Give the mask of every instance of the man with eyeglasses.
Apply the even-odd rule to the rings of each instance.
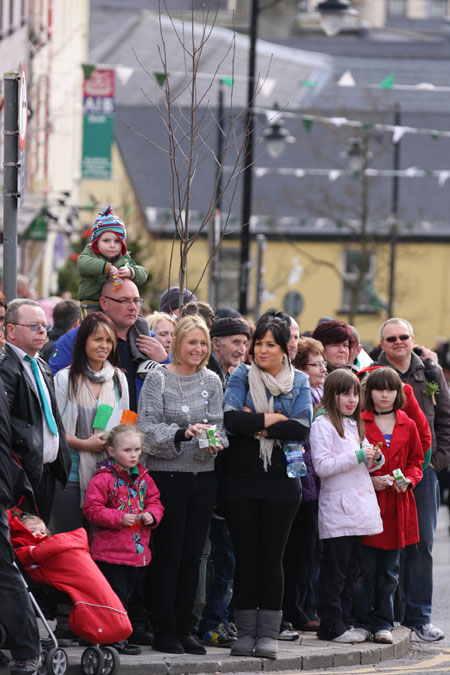
[[[0,357],[0,376],[4,383],[12,430],[12,448],[24,469],[33,489],[40,516],[47,524],[49,521],[56,479],[64,486],[68,478],[71,460],[62,423],[56,401],[52,374],[46,363],[38,356],[47,339],[48,324],[44,311],[36,301],[28,299],[16,299],[9,303],[5,317],[6,343]]]
[[[119,358],[120,367],[125,371],[129,388],[130,409],[137,411],[137,400],[147,371],[161,363],[167,363],[168,356],[160,342],[151,336],[147,322],[139,313],[143,301],[140,297],[138,289],[134,282],[125,278],[119,288],[115,288],[113,279],[104,284],[99,301],[102,312],[110,318],[114,325],[118,336]],[[78,330],[78,326],[64,335],[55,343],[53,353],[49,360],[49,364],[54,374],[71,363],[74,343]]]
[[[414,352],[414,332],[412,326],[406,319],[392,318],[382,324],[380,331],[380,342],[383,350],[378,358],[378,365],[394,367],[403,381],[411,385],[420,407],[427,418],[432,435],[432,450],[425,455],[423,478],[414,489],[418,515],[420,541],[418,545],[407,546],[404,553],[403,592],[403,624],[411,628],[422,641],[435,641],[444,639],[444,633],[431,623],[433,580],[433,563],[432,552],[440,500],[437,473],[450,465],[450,395],[441,367],[429,358],[422,358]]]

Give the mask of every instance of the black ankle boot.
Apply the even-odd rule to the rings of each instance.
[[[179,634],[177,637],[183,648],[185,653],[191,654],[202,655],[207,654],[205,647],[199,642],[198,638],[191,634]]]
[[[175,654],[184,654],[184,649],[181,643],[175,634],[157,634],[154,639],[152,647],[153,650],[156,651]]]

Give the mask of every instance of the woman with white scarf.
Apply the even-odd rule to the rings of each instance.
[[[66,438],[70,449],[72,464],[69,480],[64,491],[59,491],[55,496],[52,515],[52,532],[69,531],[83,525],[83,518],[81,509],[87,485],[94,473],[96,464],[106,456],[106,448],[102,430],[93,427],[98,405],[107,404],[114,408],[129,409],[128,385],[125,375],[118,367],[118,343],[116,331],[110,319],[100,311],[87,316],[81,324],[76,337],[72,362],[70,366],[59,371],[55,377],[55,386],[57,401],[66,433]]]
[[[283,555],[291,524],[300,503],[301,495],[301,478],[288,478],[286,459],[283,444],[286,440],[297,442],[299,449],[308,436],[312,417],[311,397],[308,376],[294,369],[288,358],[289,326],[279,318],[266,314],[257,322],[250,350],[252,366],[240,365],[230,378],[224,397],[224,423],[229,434],[229,448],[223,452],[219,477],[219,495],[221,508],[229,527],[236,560],[234,587],[235,619],[238,630],[238,639],[232,646],[231,655],[276,658],[283,594]]]

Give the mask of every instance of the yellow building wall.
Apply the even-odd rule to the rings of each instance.
[[[353,244],[326,242],[304,242],[268,241],[264,260],[266,297],[261,306],[261,312],[271,306],[281,308],[284,294],[294,289],[303,296],[304,304],[302,312],[298,317],[302,330],[312,330],[321,316],[328,315],[347,320],[349,315],[337,313],[341,305],[342,287],[341,270],[343,249],[358,248]],[[437,338],[450,336],[450,244],[402,243],[397,245],[394,314],[408,319],[413,325],[418,343],[433,347]],[[161,279],[163,288],[168,282],[168,272],[173,242],[167,239],[153,240],[149,263],[156,279]],[[387,318],[387,311],[381,308],[375,315],[358,315],[354,323],[364,343],[377,344],[380,324]],[[208,246],[204,239],[194,244],[189,256],[187,285],[192,291],[197,285],[207,260]],[[381,244],[376,247],[376,266],[375,289],[382,298],[387,300],[389,277],[389,244]],[[249,307],[253,306],[255,298],[255,277],[256,245],[252,243],[251,252],[252,266],[249,300]],[[177,285],[179,257],[177,247],[174,247],[170,285]],[[208,275],[206,274],[197,289],[198,299],[208,301]],[[239,246],[238,242],[227,241],[227,246]]]
[[[302,330],[312,330],[321,316],[328,315],[347,320],[347,315],[338,313],[342,299],[342,259],[344,249],[358,248],[357,244],[347,244],[330,242],[268,241],[264,258],[265,297],[261,305],[261,312],[271,306],[281,308],[284,295],[289,291],[296,290],[302,295],[304,303],[302,311],[298,318]],[[438,337],[450,337],[450,244],[438,243],[398,243],[397,248],[394,314],[408,319],[413,325],[418,343],[433,347]],[[112,155],[112,178],[108,180],[82,180],[80,204],[85,204],[94,196],[101,207],[109,203],[125,221],[129,240],[138,240],[142,247],[141,259],[153,275],[153,287],[160,290],[178,284],[179,256],[178,242],[150,235],[128,178],[118,148],[114,144]],[[199,300],[208,301],[208,271],[204,273],[208,258],[208,242],[201,238],[193,244],[189,254],[186,286],[195,291]],[[375,246],[376,264],[375,291],[387,301],[389,281],[389,244],[379,244]],[[376,315],[358,315],[354,323],[364,343],[377,344],[379,326],[387,317],[386,310],[380,309]],[[252,242],[250,254],[252,265],[250,276],[249,308],[254,307],[257,251],[256,243]],[[84,226],[92,226],[97,213],[81,212]],[[239,240],[227,240],[224,245],[239,248]],[[147,297],[147,301],[159,299],[155,297]]]
[[[145,220],[142,214],[130,182],[117,145],[113,142],[112,151],[112,176],[109,180],[85,179],[81,181],[80,205],[89,204],[94,197],[98,206],[93,212],[85,211],[81,212],[82,229],[92,226],[98,214],[104,206],[111,204],[113,211],[124,220],[127,230],[127,240],[138,240],[142,247],[142,258],[151,256],[151,237],[145,225]]]

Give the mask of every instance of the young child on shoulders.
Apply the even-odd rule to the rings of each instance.
[[[127,250],[126,240],[127,236],[125,225],[121,219],[113,213],[111,206],[107,206],[95,221],[91,237],[91,243],[85,246],[78,259],[77,267],[80,278],[78,293],[83,317],[94,311],[100,311],[99,300],[102,287],[111,276],[116,279],[118,289],[123,278],[129,278],[139,287],[147,280],[148,272],[145,268],[136,264]]]
[[[136,587],[138,568],[149,564],[151,557],[149,545],[151,529],[159,524],[164,510],[160,500],[160,493],[148,471],[139,461],[142,449],[142,434],[136,427],[126,424],[115,426],[108,434],[106,444],[109,456],[97,465],[96,472],[88,484],[83,509],[83,514],[91,525],[89,536],[91,555],[118,596],[126,609]]]
[[[373,634],[375,643],[393,643],[392,631],[394,626],[394,597],[399,577],[401,548],[419,541],[417,510],[412,488],[422,479],[423,449],[416,424],[402,409],[405,402],[404,388],[400,377],[393,368],[381,367],[370,373],[363,383],[363,414],[366,436],[371,444],[382,444],[385,461],[384,465],[372,473],[371,477],[378,501],[383,522],[383,532],[363,538],[361,571],[358,580],[355,599],[355,624],[360,627],[363,635],[369,640]],[[396,481],[392,473],[400,468],[405,480]]]
[[[322,551],[318,595],[318,612],[320,619],[320,626],[317,633],[319,639],[345,643],[363,642],[365,637],[349,624],[359,567],[363,535],[373,535],[382,532],[381,516],[369,471],[382,465],[384,459],[380,449],[364,443],[364,428],[360,413],[360,382],[351,371],[342,368],[332,372],[325,381],[321,407],[316,413],[309,438],[314,469],[321,480],[319,496],[319,536],[322,541]]]

